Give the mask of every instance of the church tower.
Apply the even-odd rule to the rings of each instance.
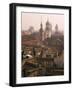
[[[56,23],[55,30],[55,34],[59,33],[58,32],[58,25]]]
[[[39,36],[41,38],[39,38],[41,42],[43,39],[43,28],[42,21],[40,25]]]
[[[52,32],[52,26],[49,22],[47,19],[45,31],[45,37],[44,35],[45,39],[47,38],[51,38]]]

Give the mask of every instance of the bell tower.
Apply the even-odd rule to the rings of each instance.
[[[43,39],[43,26],[41,21],[39,33],[40,41],[44,40]]]

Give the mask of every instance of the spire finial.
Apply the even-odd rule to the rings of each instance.
[[[47,17],[47,22],[49,22],[49,17]]]
[[[42,15],[41,17],[41,25],[40,23],[42,29]]]

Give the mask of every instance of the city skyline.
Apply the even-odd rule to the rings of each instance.
[[[34,27],[34,30],[37,31],[41,28],[40,27],[41,21],[43,25],[43,30],[44,28],[45,30],[47,19],[49,23],[52,24],[52,29],[54,32],[55,28],[56,23],[57,24],[59,29],[59,31],[63,31],[64,29],[64,15],[62,14],[46,14],[32,13],[22,13],[22,30],[28,30],[30,26],[31,28],[31,26]]]

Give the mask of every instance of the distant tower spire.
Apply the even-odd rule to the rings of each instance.
[[[42,21],[40,25],[42,30],[43,27],[42,23]]]
[[[52,25],[48,20],[48,18],[46,22],[45,35],[45,40],[47,38],[51,38],[52,32]]]
[[[47,22],[49,22],[49,18],[47,16]]]
[[[49,22],[47,17],[46,26],[46,30],[49,30]]]
[[[40,41],[42,41],[43,33],[43,26],[41,21],[39,33],[40,33]]]
[[[42,15],[41,18],[41,25],[40,23],[41,28],[43,28],[42,21]]]
[[[58,24],[56,24],[55,29],[56,34],[58,31]]]

